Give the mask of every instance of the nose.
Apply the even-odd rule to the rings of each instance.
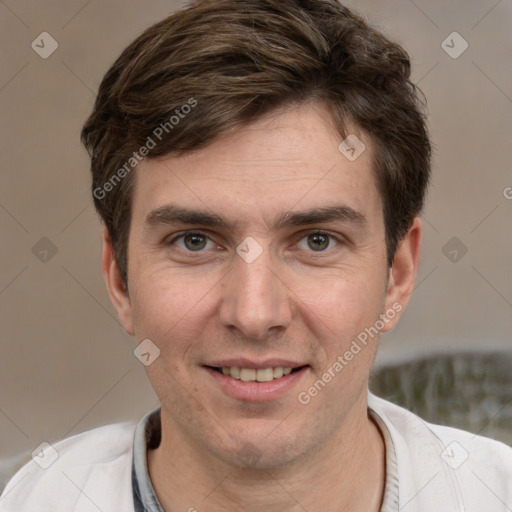
[[[249,263],[235,254],[233,267],[223,280],[222,286],[223,292],[219,315],[221,323],[226,327],[239,330],[245,337],[255,340],[260,340],[270,335],[283,331],[289,326],[292,319],[292,311],[290,302],[291,292],[283,280],[268,248],[255,260]]]

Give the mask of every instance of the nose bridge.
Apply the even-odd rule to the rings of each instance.
[[[279,278],[279,270],[269,248],[254,243],[254,239],[238,247],[232,271],[228,274],[224,289],[221,308],[221,320],[225,326],[232,326],[237,328],[247,337],[256,338],[262,338],[272,329],[288,326],[291,319],[291,313],[288,294],[285,286]]]

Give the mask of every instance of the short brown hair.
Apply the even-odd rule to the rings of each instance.
[[[346,123],[353,122],[371,137],[373,149],[373,169],[383,204],[388,264],[392,263],[397,246],[422,208],[430,173],[431,148],[417,87],[410,81],[410,60],[405,50],[368,25],[361,17],[334,0],[202,0],[194,3],[150,27],[125,49],[104,77],[92,113],[82,129],[81,138],[91,157],[92,187],[95,205],[108,229],[125,286],[127,282],[127,251],[132,199],[134,154],[144,147],[147,158],[173,154],[180,155],[206,146],[222,134],[247,124],[273,109],[291,103],[319,100],[327,103],[341,136],[345,137]],[[156,145],[147,143],[159,125],[166,133]]]

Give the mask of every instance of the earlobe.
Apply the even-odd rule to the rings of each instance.
[[[401,313],[395,316],[387,323],[384,331],[388,331],[394,328],[397,323],[399,318],[409,302],[414,287],[419,265],[421,244],[422,223],[420,218],[416,217],[404,238],[399,243],[392,266],[389,272],[385,304],[386,311],[395,311]]]
[[[114,249],[108,230],[105,228],[103,232],[102,273],[106,283],[108,292],[112,303],[117,312],[119,320],[127,333],[133,336],[134,334],[131,305],[129,295],[124,285],[119,267],[116,261]]]

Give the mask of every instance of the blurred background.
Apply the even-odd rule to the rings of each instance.
[[[88,157],[78,141],[81,127],[92,108],[95,93],[102,77],[125,46],[150,25],[186,3],[167,0],[5,0],[0,3],[0,108],[2,112],[0,197],[0,320],[2,328],[0,368],[0,461],[4,461],[0,482],[38,446],[108,423],[137,419],[159,404],[146,379],[143,365],[134,356],[135,341],[120,328],[100,273],[101,227],[90,198]],[[512,235],[512,171],[510,161],[510,135],[512,131],[512,2],[508,0],[366,0],[344,2],[411,52],[414,78],[427,97],[430,129],[435,147],[432,185],[424,217],[423,255],[414,297],[396,330],[382,337],[380,351],[371,386],[376,393],[405,406],[433,422],[461,427],[512,444]]]

